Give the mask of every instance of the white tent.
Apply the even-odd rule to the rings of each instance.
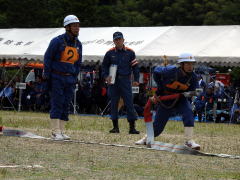
[[[159,62],[163,55],[167,55],[169,60],[175,61],[178,55],[183,52],[191,52],[199,62],[206,63],[211,65],[230,66],[235,66],[240,65],[240,48],[239,44],[240,40],[240,25],[236,25],[234,26],[177,26],[155,27],[122,27],[82,28],[80,29],[79,38],[83,45],[83,60],[95,61],[102,60],[107,50],[113,47],[112,39],[112,35],[115,31],[119,31],[123,32],[126,46],[132,48],[136,53],[138,60]],[[13,60],[26,60],[43,61],[43,57],[46,50],[51,39],[56,36],[65,32],[64,28],[45,28],[41,29],[0,29],[0,59]]]

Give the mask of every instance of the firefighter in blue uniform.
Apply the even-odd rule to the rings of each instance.
[[[48,47],[44,56],[44,65],[43,78],[48,82],[49,86],[49,90],[51,94],[51,107],[50,114],[52,130],[52,138],[56,140],[62,140],[69,139],[71,138],[64,133],[64,128],[65,124],[69,119],[68,117],[69,113],[69,106],[74,94],[75,86],[77,81],[77,77],[80,71],[80,65],[82,61],[82,45],[78,38],[79,31],[80,27],[80,22],[78,18],[74,15],[69,15],[64,18],[63,24],[67,32],[52,39]]]
[[[206,107],[206,111],[208,111],[213,110],[214,104],[218,97],[218,96],[214,94],[214,85],[207,85],[209,86],[205,89],[207,90],[203,92],[195,99],[194,103],[195,105],[195,109],[198,116],[198,121],[201,122],[202,120],[202,115],[204,112]],[[207,116],[206,113],[205,116]],[[205,120],[206,122],[206,119]]]
[[[158,96],[162,96],[185,92],[194,91],[199,86],[198,84],[197,75],[193,71],[195,60],[191,53],[184,53],[179,56],[178,62],[181,66],[179,68],[175,66],[171,65],[167,66],[157,66],[154,70],[154,74],[153,72],[154,79],[157,84],[158,88],[156,94]],[[171,116],[175,116],[177,114],[182,116],[184,127],[185,141],[185,145],[191,148],[199,150],[200,146],[192,140],[194,123],[194,117],[192,109],[188,98],[184,96],[179,96],[181,97],[174,99],[176,100],[158,101],[156,115],[153,123],[154,131],[154,136],[156,137],[160,135],[164,129],[167,122]],[[146,135],[145,137],[136,142],[136,144],[146,144]],[[188,95],[191,96],[191,94]]]
[[[239,94],[238,90],[237,90],[234,101],[233,105],[230,112],[230,123],[240,123],[240,103]]]
[[[135,56],[135,52],[129,48],[124,45],[124,40],[122,32],[115,32],[113,35],[113,40],[115,47],[111,49],[105,54],[102,65],[102,75],[103,77],[109,85],[109,93],[111,101],[111,117],[113,125],[113,129],[108,132],[113,133],[119,133],[118,118],[118,104],[120,97],[123,98],[124,104],[127,110],[127,117],[129,124],[130,129],[129,130],[129,134],[140,134],[135,128],[135,122],[137,119],[136,111],[134,110],[132,92],[131,75],[133,71],[134,79],[133,86],[138,86],[139,76],[139,70],[138,63]],[[116,65],[117,69],[116,74],[115,83],[111,84],[112,77],[109,73],[109,69],[111,65]]]

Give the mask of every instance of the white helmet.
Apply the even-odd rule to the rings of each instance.
[[[74,15],[69,15],[64,18],[64,22],[63,23],[64,27],[72,23],[80,23],[79,19]]]
[[[178,63],[187,62],[196,62],[196,61],[192,54],[190,53],[183,53],[179,55],[178,59]]]

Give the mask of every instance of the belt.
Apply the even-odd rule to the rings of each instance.
[[[64,76],[72,76],[74,74],[61,72],[60,71],[52,70],[53,73]]]

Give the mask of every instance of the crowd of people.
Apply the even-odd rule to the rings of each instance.
[[[219,87],[215,87],[212,82],[206,82],[202,80],[201,75],[199,75],[199,83],[204,90],[200,96],[195,96],[192,100],[193,109],[195,113],[196,117],[199,122],[210,121],[214,121],[213,117],[211,114],[215,107],[219,115],[215,118],[215,122],[230,121],[231,115],[231,108],[239,109],[239,100],[234,100],[237,89],[230,86],[220,86],[221,90],[219,91]],[[83,66],[82,79],[77,82],[76,99],[76,111],[80,114],[102,114],[109,114],[110,108],[107,106],[110,100],[108,96],[108,87],[104,80],[100,78],[101,66],[91,67],[92,71],[88,72],[90,66],[88,65],[84,67]],[[26,111],[35,111],[48,112],[50,109],[49,94],[46,90],[46,82],[42,79],[41,75],[36,75],[35,81],[26,82],[26,89],[22,90],[21,101],[21,110]],[[9,85],[9,81],[0,80],[0,96],[1,100],[0,107],[2,109],[18,109],[19,103],[19,89],[16,88],[16,81],[12,81]],[[145,83],[141,82],[139,85],[139,93],[133,95],[134,108],[136,109],[138,116],[143,116],[143,108],[147,101],[148,97],[152,95],[155,88],[149,87],[149,83]],[[126,114],[125,107],[122,107],[119,113],[122,115]],[[73,99],[69,110],[73,113],[74,103]],[[205,117],[205,110],[208,114]],[[215,80],[213,76],[212,81]]]
[[[199,76],[199,84],[203,91],[200,95],[194,98],[193,103],[194,111],[197,116],[199,122],[205,121],[221,122],[225,122],[230,121],[235,122],[235,119],[232,119],[231,116],[230,110],[234,103],[234,97],[236,93],[238,93],[239,92],[233,89],[233,88],[229,86],[225,86],[221,81],[217,80],[215,75],[211,76],[210,77],[210,81],[207,83],[203,81],[200,75]]]
[[[18,109],[18,106],[21,106],[21,110],[26,111],[39,111],[46,112],[49,108],[49,95],[47,91],[46,90],[46,82],[44,82],[40,76],[37,76],[35,81],[31,81],[27,83],[26,84],[26,89],[22,89],[21,95],[20,93],[20,89],[17,88],[17,82],[12,80],[9,84],[9,81],[0,81],[0,89],[1,105],[1,109],[14,109],[14,110]],[[19,105],[19,101],[21,101],[20,103]]]

